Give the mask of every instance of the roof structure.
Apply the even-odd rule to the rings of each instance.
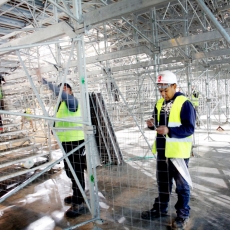
[[[26,130],[17,128],[20,124],[16,118],[26,117],[31,118],[38,128],[33,136],[38,135],[49,151],[45,152],[40,151],[44,147],[30,146],[29,132],[19,139],[6,140],[12,142],[18,141],[22,146],[27,140],[26,152],[39,149],[40,157],[50,154],[51,146],[51,129],[57,145],[62,149],[53,125],[56,118],[55,113],[60,102],[61,94],[57,97],[45,86],[41,84],[40,75],[48,81],[58,84],[66,82],[70,84],[74,94],[81,103],[82,120],[76,122],[82,122],[83,126],[78,128],[84,130],[87,157],[96,150],[92,149],[95,131],[90,115],[94,114],[97,119],[100,132],[107,130],[108,134],[102,135],[106,144],[111,139],[111,146],[96,146],[104,150],[107,158],[104,162],[112,164],[109,148],[119,142],[120,148],[116,156],[120,157],[120,150],[129,157],[135,156],[146,158],[147,154],[151,154],[151,145],[154,140],[146,137],[146,119],[151,117],[155,102],[160,96],[155,82],[158,73],[163,70],[170,70],[177,75],[178,89],[191,99],[193,90],[199,93],[199,119],[201,130],[210,137],[214,121],[218,128],[213,132],[225,131],[221,128],[223,123],[229,123],[230,117],[229,103],[230,105],[230,0],[177,0],[173,1],[157,0],[0,0],[0,73],[5,79],[6,83],[1,86],[5,109],[0,110],[1,114],[12,115],[10,122],[18,129],[10,134],[4,131],[0,136],[9,138]],[[14,161],[10,160],[1,167],[21,162],[21,158]],[[44,164],[52,168],[52,160],[49,156]],[[94,172],[89,172],[93,167],[88,167],[88,174],[92,183]],[[24,114],[27,108],[31,108],[32,114]],[[18,152],[18,148],[13,148],[11,152]],[[146,167],[142,162],[138,169]],[[28,159],[36,156],[29,155]],[[153,171],[151,166],[148,173]],[[120,141],[115,141],[118,136]],[[93,184],[91,189],[94,194]],[[92,113],[92,107],[96,112]],[[8,127],[13,126],[9,122]],[[118,164],[123,161],[119,159]],[[16,175],[11,174],[11,178]]]
[[[59,43],[64,56],[69,52],[70,45],[60,42],[61,38],[68,41],[83,33],[85,37],[86,55],[92,56],[87,60],[93,71],[99,63],[110,61],[110,65],[114,72],[120,69],[125,70],[129,64],[129,69],[136,69],[142,64],[141,68],[156,66],[175,69],[185,67],[189,64],[205,68],[215,69],[220,65],[228,70],[230,36],[229,38],[230,8],[228,1],[165,1],[161,0],[155,1],[146,0],[142,1],[117,1],[105,0],[82,1],[82,18],[77,19],[73,10],[74,1],[55,1],[51,0],[43,1],[36,0],[28,1],[2,1],[1,2],[0,26],[1,72],[10,73],[19,67],[17,55],[14,59],[15,50],[28,50],[35,47],[48,46],[53,43]],[[40,54],[40,60],[45,61],[45,57]],[[138,62],[134,60],[133,56],[138,56]]]
[[[167,69],[175,72],[179,79],[180,90],[189,96],[195,86],[203,94],[203,105],[213,97],[215,102],[210,108],[217,105],[226,106],[228,115],[229,90],[230,32],[230,2],[225,0],[218,1],[188,0],[184,1],[144,0],[91,0],[84,1],[77,0],[59,1],[49,0],[7,1],[1,0],[0,5],[0,49],[1,61],[0,72],[6,76],[7,84],[4,89],[9,93],[25,92],[32,90],[32,87],[23,87],[31,84],[28,80],[28,76],[32,76],[36,83],[36,68],[40,69],[43,76],[54,82],[61,82],[61,76],[66,76],[70,82],[79,86],[79,68],[85,67],[87,79],[87,90],[92,91],[108,91],[108,84],[112,84],[117,90],[126,103],[131,99],[130,103],[134,103],[139,92],[146,92],[145,96],[138,99],[142,103],[147,100],[154,100],[158,97],[153,83],[158,72]],[[84,52],[77,52],[77,42],[83,38],[82,48]],[[222,92],[225,96],[218,97],[216,92]],[[111,91],[106,97],[111,99],[113,93]],[[83,58],[83,64],[79,64],[79,58]],[[202,110],[207,114],[207,108]],[[77,93],[80,88],[76,88]],[[6,90],[11,88],[11,92]]]

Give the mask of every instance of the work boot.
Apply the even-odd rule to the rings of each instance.
[[[184,230],[189,220],[189,217],[187,218],[176,217],[176,218],[173,223],[172,225],[172,229],[177,230]]]
[[[75,204],[71,204],[73,205],[67,210],[65,214],[67,216],[65,217],[71,218],[75,218],[81,215],[82,213],[83,215],[84,208],[85,210],[84,203],[83,203],[79,205]]]
[[[69,196],[64,198],[64,202],[67,204],[72,204],[72,202],[73,196]]]
[[[72,204],[78,204],[79,202],[79,201],[76,196],[67,196],[69,197],[65,197],[64,200],[65,204],[71,205]]]
[[[157,210],[153,208],[151,210],[147,211],[143,211],[141,215],[141,218],[144,219],[148,220],[152,220],[161,216],[167,216],[167,213],[161,213]]]

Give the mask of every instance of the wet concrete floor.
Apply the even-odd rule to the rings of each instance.
[[[171,224],[176,215],[174,207],[176,201],[175,186],[173,189],[169,206],[168,216],[159,218],[153,221],[146,221],[141,219],[141,212],[145,210],[151,209],[154,199],[157,195],[157,189],[155,175],[155,168],[156,162],[154,157],[137,158],[138,153],[131,151],[126,154],[126,161],[121,165],[103,166],[97,168],[98,190],[98,194],[102,223],[90,223],[80,226],[74,229],[90,230],[93,229],[116,229],[120,230],[145,229],[171,229]],[[198,131],[199,139],[194,149],[194,156],[190,160],[190,165],[189,169],[193,183],[190,205],[191,208],[190,219],[186,229],[199,230],[225,230],[230,229],[230,145],[228,132],[221,136],[213,134],[209,136],[201,131]],[[5,230],[48,230],[71,229],[78,224],[88,221],[92,218],[91,214],[85,208],[85,213],[74,219],[66,218],[64,214],[69,207],[63,201],[64,197],[71,194],[70,182],[60,165],[60,169],[56,168],[38,178],[37,180],[3,201],[0,205],[0,229]]]

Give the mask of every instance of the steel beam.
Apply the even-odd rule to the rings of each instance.
[[[11,6],[13,5],[6,4],[2,6],[1,9],[1,10],[10,12],[11,13],[19,16],[19,17],[23,15],[24,17],[26,16],[28,18],[32,18],[31,13],[28,9],[19,8],[15,8]]]
[[[19,38],[3,44],[1,45],[0,46],[0,55],[6,54],[7,53],[12,51],[1,51],[1,48],[5,48],[8,47],[25,45],[29,44],[33,44],[51,39],[65,35],[67,35],[71,38],[77,37],[76,36],[76,35],[73,31],[73,30],[68,24],[64,22],[60,22],[60,23],[55,24],[47,27],[38,31],[36,31],[33,33],[25,37]]]
[[[207,16],[212,22],[216,28],[223,37],[228,43],[229,45],[230,43],[230,38],[227,32],[226,31],[216,18],[207,6],[203,0],[196,0],[203,11],[205,12]]]
[[[2,16],[0,18],[0,22],[1,24],[13,27],[22,28],[25,26],[25,22],[19,19],[10,18]]]
[[[174,48],[181,46],[184,46],[193,44],[205,42],[209,41],[216,40],[223,38],[221,35],[218,31],[211,31],[213,32],[208,32],[196,35],[189,36],[185,37],[176,38],[161,42],[160,45],[161,49],[165,49]],[[225,30],[227,31],[226,32],[230,34],[230,28],[229,28]]]
[[[4,40],[9,38],[12,37],[13,37],[23,32],[24,32],[25,29],[30,29],[30,28],[34,30],[35,29],[37,29],[32,26],[34,25],[30,25],[26,27],[24,27],[21,31],[17,31],[9,33],[6,35],[0,38],[0,40]],[[40,21],[38,21],[38,24],[42,26],[43,25],[49,23],[47,24],[52,24],[54,20],[55,19],[51,17],[47,17],[49,18],[46,18]],[[58,18],[64,17],[67,15],[64,13],[60,13],[59,15],[58,13]]]
[[[133,13],[141,10],[148,9],[157,5],[169,1],[163,0],[123,0],[100,8],[96,10],[91,11],[83,15],[85,27],[99,24],[103,22],[111,20],[115,18],[118,18],[127,14]]]
[[[208,62],[208,63],[210,66],[213,65],[220,65],[230,63],[230,57],[229,59],[217,60]]]
[[[111,70],[113,72],[115,72],[127,70],[141,68],[146,68],[148,67],[157,65],[158,63],[156,63],[156,62],[152,60],[152,61],[141,62],[134,64],[122,66],[116,67],[112,67]],[[173,63],[183,62],[184,60],[184,58],[182,57],[177,57],[175,58],[168,58],[162,59],[160,60],[159,65],[161,65]]]
[[[144,46],[138,46],[133,48],[121,50],[114,52],[104,54],[91,57],[86,58],[86,63],[89,64],[95,63],[97,62],[109,60],[119,58],[135,55],[141,54],[143,53],[147,54],[151,56],[152,54],[152,52],[148,47]],[[155,50],[158,51],[159,53],[159,50]]]
[[[230,49],[219,49],[221,50],[217,50],[208,52],[202,52],[196,53],[192,55],[192,59],[197,59],[208,58],[215,57],[219,56],[228,55],[230,54]]]

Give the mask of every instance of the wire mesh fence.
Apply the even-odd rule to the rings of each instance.
[[[1,171],[0,182],[2,205],[5,201],[21,203],[24,198],[16,196],[21,190],[27,201],[24,206],[29,209],[41,202],[44,207],[39,207],[39,212],[48,213],[51,228],[59,221],[60,228],[70,228],[76,225],[87,225],[87,221],[97,223],[92,217],[93,209],[97,211],[95,217],[97,221],[101,218],[107,221],[115,230],[118,223],[121,228],[126,226],[136,229],[166,228],[170,226],[169,220],[175,217],[174,206],[176,199],[176,194],[172,191],[172,198],[169,204],[169,214],[166,220],[162,218],[155,222],[143,220],[140,214],[145,210],[150,210],[158,193],[156,174],[156,157],[152,154],[151,149],[156,134],[146,126],[146,120],[152,116],[153,109],[159,95],[155,85],[153,74],[145,72],[139,75],[132,73],[124,77],[101,75],[98,82],[89,77],[88,82],[88,89],[89,107],[91,118],[90,125],[83,129],[84,133],[92,135],[89,141],[91,147],[89,153],[91,171],[80,165],[78,157],[70,160],[78,166],[70,168],[64,154],[69,153],[74,156],[71,151],[80,144],[67,144],[63,150],[63,146],[53,132],[63,131],[67,128],[71,131],[71,127],[56,127],[54,122],[71,122],[70,120],[60,121],[54,113],[59,109],[58,95],[51,91],[46,83],[42,85],[35,74],[14,79],[9,76],[7,84],[2,86],[4,106],[2,113],[3,129],[0,135],[1,156],[0,163]],[[62,71],[59,75],[54,72],[41,74],[45,79],[58,86],[62,82],[67,82],[72,88],[73,94],[80,102],[82,98],[80,86],[81,82],[75,72],[75,68],[69,68],[68,72]],[[208,96],[201,93],[200,102],[200,111],[202,115],[209,111],[211,115],[225,113],[229,116],[228,112],[217,109],[226,105],[229,99],[228,94],[230,88],[225,88],[224,94]],[[69,222],[64,217],[69,209],[70,216],[75,211],[71,201],[63,199],[73,195],[73,183],[75,188],[81,187],[79,197],[83,198],[84,208],[79,207],[81,216],[80,223],[78,218],[74,219]],[[191,159],[192,171],[196,171],[199,152],[199,139],[194,149],[195,157]],[[69,179],[68,174],[72,175],[73,170],[77,177]],[[47,206],[44,199],[48,199],[50,209],[47,212]],[[187,92],[187,86],[183,85],[183,94]],[[83,147],[86,143],[83,143],[80,155],[84,155]],[[100,225],[101,228],[108,229],[108,225]],[[209,100],[210,107],[207,107],[207,100]],[[202,128],[206,129],[204,121]],[[216,85],[213,79],[212,86]]]

